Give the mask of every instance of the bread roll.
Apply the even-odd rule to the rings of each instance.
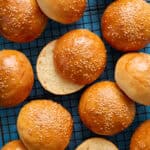
[[[10,107],[15,106],[24,101],[29,95],[31,91],[33,84],[34,80],[34,76],[31,64],[30,63],[26,56],[22,53],[18,51],[14,50],[3,50],[1,51],[0,52],[0,107]]]
[[[149,54],[139,53],[131,53],[123,56],[119,59],[116,65],[115,72],[115,79],[119,87],[133,100],[141,104],[148,105],[150,105],[150,56]]]
[[[135,131],[131,139],[130,148],[130,150],[150,150],[150,120],[146,120],[148,121],[143,122]]]
[[[132,122],[134,118],[135,114],[135,105],[118,87],[114,82],[108,81],[103,81],[93,85],[86,90],[81,97],[79,105],[79,112],[81,120],[82,120],[86,127],[87,127],[92,131],[97,134],[102,135],[113,135],[118,133],[122,131],[128,127]]]
[[[59,75],[55,69],[53,58],[53,51],[55,47],[56,41],[56,40],[49,43],[44,47],[40,53],[38,58],[36,67],[37,73],[38,78],[44,89],[54,94],[59,95],[64,95],[68,94],[73,93],[83,88],[83,85],[78,85],[68,81],[69,80],[66,80]]]
[[[70,24],[75,22],[79,20],[82,16],[86,7],[86,0],[37,0],[38,3],[42,11],[50,18],[60,23],[65,24]]]
[[[29,150],[64,150],[67,146],[71,137],[72,132],[73,122],[72,118],[69,112],[59,104],[56,103],[50,100],[34,100],[24,106],[21,110],[18,117],[17,123],[17,127],[19,135],[24,144],[27,148]]]
[[[41,32],[43,31],[45,27],[47,22],[47,18],[40,10],[36,1],[37,0],[1,0],[0,3],[0,34],[6,38],[7,39],[14,42],[18,42],[22,43],[23,42],[27,42],[31,41],[40,36]]]
[[[77,147],[76,150],[118,150],[118,148],[110,141],[103,138],[91,138],[86,140]]]
[[[13,141],[12,141],[8,143],[3,147],[2,148],[1,150],[27,150],[23,144],[20,140],[15,140]]]
[[[106,50],[104,45],[101,39],[95,34],[87,30],[83,29],[76,29],[78,30],[73,30],[65,34],[65,35],[58,39],[54,50],[54,61],[56,69],[61,76],[65,79],[69,80],[71,82],[81,85],[83,85],[91,83],[99,77],[102,73],[103,72],[106,65]]]
[[[108,6],[104,13],[102,17],[102,31],[103,35],[106,40],[110,45],[118,50],[127,52],[128,51],[135,51],[144,48],[149,42],[150,44],[150,6],[146,1],[142,0],[117,0]]]

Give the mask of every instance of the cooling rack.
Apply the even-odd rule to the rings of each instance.
[[[101,37],[100,19],[106,7],[111,1],[109,0],[88,0],[88,5],[83,18],[78,22],[72,25],[61,25],[55,22],[50,20],[45,31],[39,38],[32,42],[25,44],[17,44],[6,40],[0,37],[0,49],[16,49],[21,51],[25,53],[30,60],[34,69],[35,79],[34,86],[31,94],[24,103],[18,106],[13,108],[5,109],[0,108],[0,148],[9,141],[14,140],[19,138],[17,132],[16,127],[16,123],[17,117],[21,107],[26,103],[34,99],[51,99],[56,101],[60,103],[70,111],[73,117],[74,121],[74,128],[72,137],[69,145],[67,150],[73,150],[84,140],[90,137],[98,136],[89,131],[82,123],[79,117],[78,112],[78,104],[81,94],[85,89],[86,87],[77,93],[65,96],[59,96],[53,95],[44,90],[41,86],[37,79],[35,67],[36,63],[37,57],[40,51],[46,44],[52,40],[56,39],[68,31],[79,28],[85,28],[90,30],[97,34]],[[129,128],[117,135],[112,137],[104,137],[114,142],[118,146],[120,150],[129,150],[129,144],[131,136],[133,132],[138,125],[145,120],[150,119],[150,107],[146,107],[142,105],[137,105],[137,111],[136,116],[133,123]],[[108,57],[107,66],[102,76],[96,81],[109,80],[114,80],[114,69],[117,59],[123,54],[117,52],[106,43],[105,44],[107,49]],[[150,44],[141,51],[148,53],[150,53]]]

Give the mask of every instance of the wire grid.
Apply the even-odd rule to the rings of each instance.
[[[16,123],[17,117],[21,107],[30,100],[34,99],[38,99],[42,98],[55,100],[60,103],[70,111],[73,117],[74,121],[74,128],[72,138],[68,147],[67,150],[73,150],[84,140],[90,137],[99,136],[94,134],[83,125],[79,117],[78,112],[78,104],[80,97],[82,93],[86,87],[77,93],[65,96],[59,96],[53,95],[44,90],[37,79],[35,67],[36,63],[37,57],[41,49],[50,41],[56,39],[68,31],[79,28],[85,28],[90,30],[97,34],[101,37],[100,18],[107,5],[112,1],[108,0],[88,0],[88,6],[85,13],[83,18],[78,22],[72,25],[61,25],[55,22],[50,20],[45,31],[39,38],[32,42],[25,44],[17,44],[6,40],[0,37],[0,49],[16,49],[24,52],[31,62],[34,70],[35,76],[35,81],[33,89],[31,94],[24,103],[14,108],[4,109],[0,107],[0,148],[6,143],[12,140],[19,139],[16,128]],[[133,132],[138,125],[145,120],[150,119],[150,107],[146,107],[141,105],[137,105],[137,111],[135,119],[132,125],[127,129],[123,132],[112,137],[104,137],[112,141],[118,146],[120,150],[128,150],[131,136]],[[115,64],[118,59],[122,54],[117,52],[106,43],[105,42],[108,53],[108,59],[107,66],[102,76],[96,81],[107,80],[114,80],[114,70]],[[149,45],[141,51],[150,53],[150,45]]]

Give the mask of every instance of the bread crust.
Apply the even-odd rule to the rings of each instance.
[[[3,147],[2,148],[1,150],[27,150],[23,144],[20,140],[15,140],[13,141],[12,141],[8,143]]]
[[[150,150],[150,120],[146,120],[148,121],[144,121],[135,131],[131,139],[130,148],[130,150]]]
[[[73,93],[78,91],[84,87],[84,85],[78,85],[71,82],[62,78],[56,70],[54,63],[53,56],[53,51],[55,47],[56,43],[57,40],[49,42],[44,48],[43,48],[38,57],[36,65],[37,75],[38,79],[40,82],[43,88],[51,93],[55,94],[56,95],[64,95]]]
[[[47,23],[47,18],[41,11],[36,1],[37,0],[0,0],[0,34],[7,39],[14,42],[18,42],[21,43],[33,41],[35,38],[39,37],[42,32],[44,29]]]
[[[29,95],[32,89],[34,80],[34,76],[32,67],[27,57],[22,53],[18,51],[14,50],[3,50],[1,51],[0,52],[0,107],[10,107],[15,106],[24,101]]]
[[[59,104],[50,100],[46,100],[42,99],[44,100],[36,100],[32,101],[24,106],[21,110],[18,117],[17,123],[17,127],[20,138],[21,139],[28,150],[64,150],[67,146],[69,143],[71,137],[73,125],[73,121],[71,116],[69,112],[63,107]]]
[[[103,36],[108,43],[117,50],[126,52],[131,51],[135,51],[139,50],[143,48],[149,43],[150,43],[150,6],[146,1],[142,0],[116,0],[111,4],[107,7],[102,17],[102,21],[101,23]]]
[[[73,30],[67,33],[58,39],[54,51],[54,61],[56,69],[58,72],[63,78],[80,85],[83,85],[91,83],[97,79],[103,72],[105,68],[107,56],[106,51],[104,44],[100,38],[95,34],[85,29],[76,29],[78,30]]]
[[[122,92],[116,84],[116,83],[109,81],[103,81],[95,84],[90,87],[85,91],[81,97],[79,104],[79,111],[80,117],[82,121],[85,125],[87,127],[92,131],[97,134],[102,135],[113,135],[118,133],[124,130],[125,129],[132,123],[135,116],[135,112],[136,112],[135,108],[135,104]]]

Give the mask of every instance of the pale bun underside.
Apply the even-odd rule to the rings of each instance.
[[[115,68],[115,79],[118,85],[127,96],[136,102],[142,104],[146,105],[150,105],[150,56],[149,54],[141,53],[130,53],[122,56],[118,61]]]
[[[76,150],[118,150],[118,149],[112,142],[107,140],[103,138],[92,138],[87,140],[86,140],[77,147]]]
[[[40,7],[44,14],[48,16],[50,18],[60,23],[65,24],[69,24],[73,23],[77,21],[82,17],[86,7],[86,0],[37,0],[38,3]]]
[[[37,71],[37,75],[40,82],[44,89],[50,92],[51,93],[58,95],[64,95],[73,93],[78,91],[84,87],[84,85],[78,85],[68,81],[64,79],[56,72],[53,60],[53,50],[55,46],[56,42],[56,40],[55,40],[46,45],[42,50],[38,58],[36,67]]]

